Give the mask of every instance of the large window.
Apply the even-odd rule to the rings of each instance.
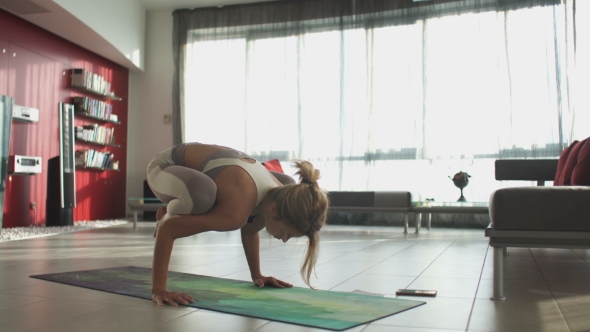
[[[291,159],[311,160],[324,173],[320,184],[328,190],[411,190],[417,199],[431,197],[439,201],[458,199],[458,191],[447,177],[464,170],[473,176],[465,192],[470,201],[487,201],[492,190],[503,185],[522,185],[518,183],[501,184],[494,179],[493,161],[499,158],[557,158],[561,150],[574,139],[586,138],[589,132],[574,123],[587,115],[574,107],[575,100],[572,75],[575,70],[572,22],[567,18],[573,13],[565,4],[500,11],[485,11],[418,19],[406,24],[398,24],[393,13],[390,19],[382,12],[377,21],[369,15],[354,18],[354,25],[340,18],[338,28],[332,28],[323,20],[302,22],[289,26],[265,25],[191,31],[186,53],[185,89],[184,140],[232,146],[260,159],[279,158],[287,169]]]

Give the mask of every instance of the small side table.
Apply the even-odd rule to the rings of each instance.
[[[129,202],[128,204],[129,208],[133,211],[133,228],[137,230],[138,211],[157,211],[161,207],[167,206],[166,204],[161,202],[158,198],[129,198]]]
[[[427,229],[431,228],[431,213],[460,214],[489,214],[489,207],[487,202],[417,202],[415,206],[412,207],[412,212],[415,212],[416,228],[416,233],[419,233],[421,226],[422,219],[425,215],[427,219]]]

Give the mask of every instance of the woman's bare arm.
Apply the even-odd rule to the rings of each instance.
[[[157,232],[153,261],[152,278],[152,299],[159,304],[168,303],[175,306],[177,302],[184,304],[191,298],[187,294],[171,292],[167,289],[167,274],[174,241],[179,238],[185,237],[209,231],[230,231],[239,229],[243,226],[254,204],[244,197],[244,191],[239,188],[226,187],[220,194],[218,190],[218,202],[215,207],[205,214],[195,215],[181,215],[173,216],[162,222]]]
[[[242,242],[253,281],[256,285],[262,288],[268,284],[279,288],[292,287],[292,284],[286,282],[275,278],[271,276],[263,276],[260,268],[259,249],[259,244],[260,238],[259,231],[266,226],[262,215],[255,218],[253,223],[244,225],[241,230],[241,234]]]
[[[262,213],[255,218],[253,223],[249,224],[245,224],[241,229],[241,238],[245,254],[249,267],[251,274],[253,280],[261,275],[259,255],[259,231],[265,227],[265,222]]]

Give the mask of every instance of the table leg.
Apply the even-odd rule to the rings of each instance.
[[[138,216],[138,212],[139,211],[135,210],[133,212],[133,228],[134,230],[137,229],[137,222]]]
[[[407,234],[408,232],[409,216],[408,212],[407,214],[406,212],[404,215],[404,232],[402,233]]]
[[[432,215],[429,213],[426,214],[427,218],[427,229],[429,230],[431,229],[431,225]]]
[[[415,223],[415,233],[418,234],[420,233],[420,229],[422,217],[422,213],[416,213]]]

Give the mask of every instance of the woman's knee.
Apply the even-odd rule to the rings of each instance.
[[[214,205],[216,200],[217,192],[217,187],[215,183],[209,178],[205,179],[200,179],[199,183],[194,183],[189,186],[189,194],[193,205],[191,214],[200,214],[205,213],[211,209]]]

